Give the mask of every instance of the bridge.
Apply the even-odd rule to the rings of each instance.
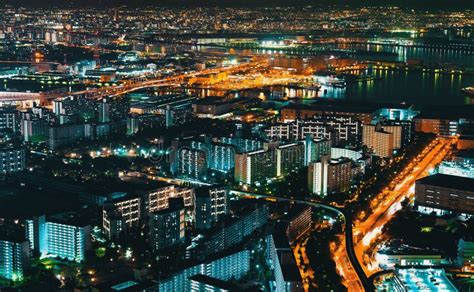
[[[137,78],[130,80],[126,80],[124,85],[93,88],[74,92],[54,93],[40,93],[18,92],[0,92],[0,104],[16,104],[26,108],[33,106],[33,103],[40,104],[48,103],[55,99],[69,96],[81,98],[96,99],[101,99],[105,97],[117,97],[142,89],[153,87],[162,87],[179,86],[187,79],[199,76],[225,72],[231,74],[240,71],[258,67],[267,63],[267,60],[260,60],[227,67],[215,68],[194,72],[186,73],[168,77],[152,79]]]
[[[159,79],[153,79],[145,80],[141,79],[137,80],[127,80],[126,84],[118,86],[111,86],[89,89],[81,91],[67,93],[62,96],[74,96],[95,99],[99,99],[109,96],[116,97],[142,89],[153,87],[161,87],[178,86],[187,79],[199,76],[226,72],[227,73],[234,73],[239,71],[248,69],[266,64],[267,60],[262,60],[258,61],[254,61],[233,66],[209,69],[172,76]]]

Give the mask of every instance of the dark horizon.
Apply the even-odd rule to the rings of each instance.
[[[323,1],[305,0],[295,0],[290,2],[285,0],[206,0],[197,2],[193,0],[129,0],[72,0],[68,1],[56,0],[47,1],[27,0],[4,0],[0,2],[0,7],[9,5],[15,7],[59,8],[70,7],[77,8],[98,7],[102,8],[123,6],[136,7],[152,6],[165,7],[197,7],[201,6],[216,7],[247,7],[308,6],[322,7],[326,5],[349,6],[354,8],[364,6],[397,6],[402,8],[433,9],[470,9],[474,8],[474,1],[464,0],[454,0],[454,1],[440,0],[429,1],[391,0],[382,2],[375,0],[365,0],[361,1],[353,0],[327,0]]]

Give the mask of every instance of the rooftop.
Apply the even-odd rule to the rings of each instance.
[[[56,214],[49,216],[48,215],[45,222],[49,222],[67,225],[79,227],[84,227],[89,225],[91,220],[92,219],[88,216],[84,215],[81,213],[79,213],[71,211],[72,212],[65,212]]]
[[[231,283],[216,278],[201,274],[197,274],[189,278],[191,280],[204,284],[212,286],[213,288],[217,288],[228,291],[232,291],[239,290],[239,288]]]
[[[461,106],[435,106],[425,107],[421,109],[421,113],[414,119],[426,118],[424,119],[449,119],[458,120],[461,118],[470,118],[470,119],[474,118],[474,105],[463,105]]]
[[[458,291],[449,280],[446,276],[444,270],[440,269],[401,269],[397,271],[397,275],[408,291]]]
[[[210,193],[209,195],[210,190],[214,190],[217,189],[222,190],[230,188],[228,186],[220,185],[210,185],[212,186],[207,186],[199,187],[195,189],[195,195],[196,197],[205,198],[210,198]]]
[[[418,180],[415,182],[418,184],[423,184],[441,187],[462,190],[467,191],[474,192],[474,179],[457,176],[441,174],[435,174]]]
[[[152,213],[155,215],[163,215],[178,211],[183,209],[184,207],[184,203],[183,198],[169,198],[168,200],[169,204],[168,208],[159,210],[155,212]]]

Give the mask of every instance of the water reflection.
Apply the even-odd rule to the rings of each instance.
[[[360,82],[348,83],[346,94],[346,99],[357,99],[390,102],[405,102],[423,104],[462,104],[466,102],[465,94],[462,93],[461,88],[474,84],[474,75],[458,74],[446,74],[415,71],[408,71],[368,69],[366,70],[361,70],[360,73],[373,75],[376,80],[369,82]]]
[[[333,48],[337,49],[361,51],[393,53],[397,55],[381,57],[380,55],[375,55],[371,58],[383,59],[390,61],[407,62],[411,60],[421,60],[425,65],[445,63],[451,63],[455,65],[466,67],[470,67],[474,66],[474,54],[466,50],[425,47],[390,46],[392,45],[359,44],[346,44],[341,43],[332,45]],[[365,55],[361,57],[366,60],[371,59],[370,56]]]

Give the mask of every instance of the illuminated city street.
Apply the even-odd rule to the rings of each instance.
[[[366,253],[373,248],[377,238],[380,238],[383,227],[401,207],[401,202],[407,199],[411,199],[413,195],[413,185],[416,180],[425,176],[435,167],[449,154],[451,145],[454,140],[448,139],[442,139],[431,144],[428,149],[424,149],[416,159],[410,163],[409,167],[398,174],[393,183],[395,186],[394,190],[386,190],[375,198],[376,203],[371,205],[370,215],[366,218],[361,220],[357,220],[354,227],[355,245],[355,250],[358,258],[362,265],[367,276],[379,270],[378,264],[372,255]]]
[[[474,281],[474,9],[472,1],[370,0],[285,1],[227,0],[161,0],[66,0],[0,0],[0,291],[158,291],[273,291],[278,292],[343,291],[473,291]]]

